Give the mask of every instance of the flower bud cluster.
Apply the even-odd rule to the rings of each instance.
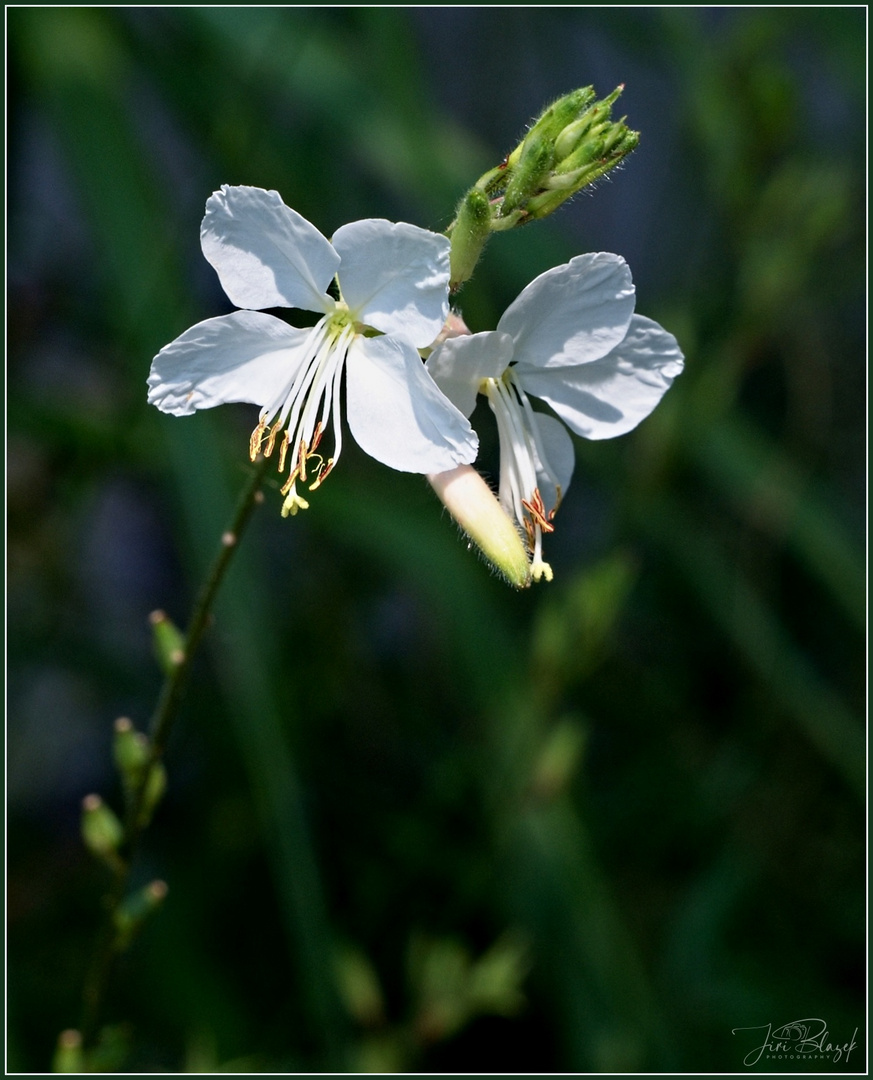
[[[456,289],[469,278],[491,233],[506,230],[547,216],[583,188],[593,183],[621,162],[639,144],[639,133],[628,129],[623,116],[618,122],[611,119],[612,106],[625,88],[621,85],[599,102],[592,86],[573,91],[552,104],[532,125],[523,139],[501,164],[485,173],[462,199],[449,232],[452,240],[451,261],[451,288]]]

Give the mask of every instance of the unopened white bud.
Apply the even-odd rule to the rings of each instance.
[[[446,472],[428,475],[428,480],[457,523],[476,545],[491,564],[517,589],[529,586],[531,578],[528,554],[514,523],[479,473],[469,465],[461,465]]]

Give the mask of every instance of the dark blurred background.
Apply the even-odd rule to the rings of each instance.
[[[158,607],[182,624],[245,478],[253,408],[237,405],[179,420],[146,406],[145,380],[153,354],[194,322],[232,310],[198,245],[204,201],[222,182],[274,188],[327,235],[357,217],[386,217],[444,230],[464,189],[512,148],[532,117],[555,96],[592,82],[601,96],[626,83],[616,110],[643,138],[623,168],[544,222],[494,239],[460,300],[469,325],[487,330],[533,276],[584,251],[616,251],[632,266],[640,312],[660,320],[683,345],[688,366],[652,418],[616,442],[578,443],[576,474],[546,547],[556,580],[518,595],[499,582],[465,545],[422,478],[389,472],[346,443],[341,466],[298,518],[282,520],[271,488],[233,567],[168,751],[169,791],[144,842],[135,880],[166,879],[170,896],[122,963],[105,1019],[118,1037],[117,1068],[134,1071],[738,1072],[766,1026],[822,1017],[834,1043],[858,1042],[848,1061],[762,1058],[756,1071],[860,1071],[865,1065],[865,205],[866,9],[132,8],[8,9],[8,1068],[47,1069],[59,1030],[75,1026],[107,876],[79,842],[80,799],[93,790],[120,804],[111,762],[112,720],[123,714],[145,727],[160,685],[146,616]],[[482,469],[497,476],[496,441],[484,411]]]

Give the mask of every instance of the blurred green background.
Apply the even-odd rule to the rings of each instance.
[[[556,580],[518,595],[500,583],[465,545],[422,478],[393,473],[346,445],[342,463],[302,516],[283,521],[270,488],[227,583],[168,752],[169,792],[143,845],[136,880],[166,879],[170,897],[121,965],[105,1020],[119,1026],[121,1070],[521,1072],[740,1071],[756,1036],[731,1030],[822,1017],[835,1042],[858,1041],[849,1061],[817,1063],[821,1071],[863,1070],[865,1031],[865,9],[133,8],[8,9],[8,316],[8,1064],[11,1071],[49,1068],[58,1031],[75,1025],[106,878],[79,843],[80,799],[93,790],[119,805],[111,761],[111,722],[122,714],[145,726],[160,686],[146,616],[161,607],[182,624],[245,478],[253,408],[240,405],[177,420],[146,406],[145,379],[154,353],[194,322],[232,310],[198,245],[204,201],[222,182],[273,188],[326,234],[359,217],[385,217],[443,230],[462,191],[513,147],[528,121],[555,96],[592,82],[601,96],[626,82],[618,110],[643,139],[623,168],[545,222],[494,239],[460,301],[472,329],[488,329],[533,276],[584,251],[617,251],[633,268],[640,310],[677,334],[688,366],[653,417],[616,442],[578,443],[576,475],[545,550]],[[485,410],[481,468],[497,476],[496,440]],[[761,1060],[755,1070],[800,1071],[805,1061]]]

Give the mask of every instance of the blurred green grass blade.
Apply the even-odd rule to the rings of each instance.
[[[833,766],[852,791],[863,799],[865,792],[865,737],[863,725],[788,638],[771,609],[734,567],[729,564],[709,535],[692,524],[693,517],[675,501],[662,497],[660,504],[641,508],[641,524],[667,551],[712,618],[745,661],[769,689],[776,704],[788,713],[821,756]]]
[[[473,138],[441,116],[426,93],[416,62],[418,49],[406,19],[391,9],[361,8],[351,18],[340,21],[329,11],[276,9],[214,8],[191,8],[190,21],[235,70],[262,85],[278,89],[285,107],[297,114],[303,111],[316,114],[330,140],[323,153],[335,163],[330,182],[338,190],[348,183],[351,163],[365,164],[389,188],[408,201],[423,203],[434,220],[426,223],[437,229],[447,227],[459,193],[478,176],[486,156]],[[394,62],[388,66],[374,60],[390,48]],[[304,181],[307,166],[298,164],[297,172]]]
[[[569,1069],[581,1072],[637,1072],[670,1063],[667,1045],[669,1025],[660,1017],[639,956],[583,824],[568,802],[562,799],[548,806],[508,809],[511,817],[497,821],[499,834],[500,904],[507,917],[520,923],[532,941],[532,951],[565,1039]]]
[[[423,598],[438,628],[438,637],[451,661],[452,670],[458,673],[471,693],[470,709],[485,707],[492,699],[497,685],[513,684],[521,656],[505,611],[526,602],[525,594],[518,594],[487,570],[473,548],[469,549],[423,477],[408,477],[375,467],[364,491],[351,490],[348,474],[332,476],[330,482],[319,489],[311,521],[313,529],[331,534],[334,541],[358,551],[363,573],[369,564],[379,566]]]
[[[591,673],[607,652],[637,576],[637,569],[628,552],[619,551],[610,554],[599,562],[578,572],[545,595],[538,609],[530,644],[531,678],[541,702],[552,704],[573,684]]]
[[[813,493],[795,464],[748,421],[735,414],[729,418],[714,422],[689,443],[691,452],[708,479],[751,523],[765,531],[777,544],[783,542],[797,554],[812,575],[818,578],[845,612],[861,630],[866,626],[866,594],[863,558],[823,499]]]
[[[246,768],[281,903],[283,918],[298,970],[289,976],[289,983],[299,985],[311,1026],[320,1045],[323,1067],[331,1071],[346,1068],[345,1024],[333,976],[333,945],[319,872],[306,819],[302,791],[291,748],[291,727],[302,720],[290,701],[280,710],[277,700],[281,664],[270,632],[271,610],[266,598],[266,583],[249,546],[243,542],[216,602],[216,626],[210,643],[239,752]],[[204,538],[221,536],[234,506],[233,483],[245,468],[218,469],[224,451],[207,416],[182,425],[166,419],[166,437],[180,487],[191,548],[204,550]],[[246,447],[240,446],[240,462],[246,462]]]
[[[78,183],[78,198],[94,232],[98,255],[94,262],[108,302],[103,307],[119,334],[143,337],[150,325],[184,305],[165,208],[152,180],[143,144],[139,142],[123,97],[133,73],[131,61],[108,15],[99,9],[61,8],[53,9],[20,9],[12,14],[28,28],[18,36],[25,46],[22,56],[26,78],[47,109],[57,137]],[[130,354],[131,369],[140,358]]]

